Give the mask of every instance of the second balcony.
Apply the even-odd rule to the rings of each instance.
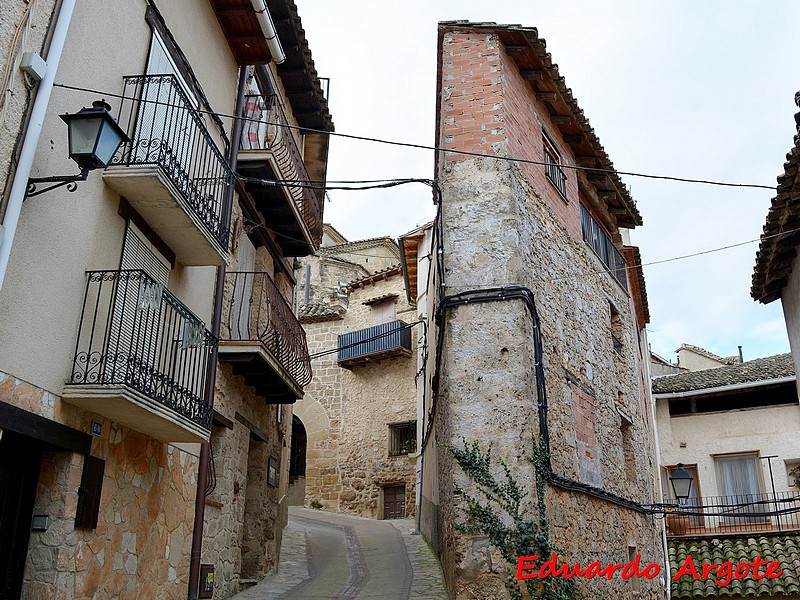
[[[409,357],[412,353],[411,346],[411,330],[408,324],[400,320],[396,320],[338,336],[338,344],[337,361],[340,367],[348,368],[399,356]]]
[[[129,202],[142,216],[159,237],[174,251],[178,260],[187,265],[221,265],[227,252],[228,228],[225,216],[226,195],[234,180],[233,173],[196,108],[196,103],[183,88],[174,75],[144,75],[126,77],[118,121],[130,138],[120,149],[103,176],[106,183]]]
[[[225,291],[218,361],[231,364],[235,373],[243,376],[247,385],[255,388],[257,394],[273,405],[292,403],[303,397],[303,387],[311,381],[312,374],[305,333],[290,307],[267,272],[228,272],[225,276]]]
[[[239,173],[248,178],[246,187],[269,226],[278,236],[278,240],[287,256],[307,256],[318,248],[322,238],[322,189],[311,189],[322,184],[310,182],[301,152],[278,96],[272,95],[251,95],[246,97],[246,118],[242,134],[238,166]]]

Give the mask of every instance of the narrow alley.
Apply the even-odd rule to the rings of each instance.
[[[277,574],[265,579],[256,586],[234,596],[234,600],[367,599],[365,598],[443,600],[447,598],[438,562],[422,537],[412,534],[415,524],[413,519],[379,521],[295,507],[291,507],[288,525],[283,534],[280,566]]]

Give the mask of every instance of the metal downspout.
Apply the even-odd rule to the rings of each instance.
[[[55,78],[65,43],[76,0],[62,0],[47,54],[47,68],[44,76],[39,85],[15,173],[2,226],[2,235],[0,235],[0,290],[3,284],[8,265],[12,245],[18,224],[22,206],[27,190],[28,181],[44,121],[49,105]]]
[[[210,443],[202,443],[200,452],[195,507],[195,513],[190,561],[188,600],[197,600],[199,591],[206,494],[209,467]],[[237,168],[239,143],[243,126],[241,118],[244,110],[244,100],[247,76],[247,66],[241,67],[237,94],[236,119],[234,123],[229,153],[230,170],[235,173]],[[218,340],[220,331],[226,268],[224,264],[217,268],[214,313],[212,327],[212,333]],[[210,357],[209,375],[206,390],[206,396],[212,409],[218,362],[218,346],[215,346]],[[230,231],[231,214],[235,191],[235,179],[229,187],[224,215],[226,229]]]

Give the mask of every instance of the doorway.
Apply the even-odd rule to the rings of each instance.
[[[406,515],[406,492],[405,485],[398,485],[394,486],[387,486],[383,488],[384,502],[384,519],[391,519],[404,518]]]
[[[0,600],[15,600],[20,598],[35,498],[41,463],[41,452],[40,445],[30,438],[7,430],[1,430],[2,434],[0,441]]]

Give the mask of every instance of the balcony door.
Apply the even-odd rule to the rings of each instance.
[[[169,171],[174,178],[186,178],[191,172],[191,162],[195,140],[200,134],[195,114],[198,104],[197,99],[179,71],[165,43],[157,31],[153,31],[146,72],[148,76],[143,83],[136,138],[133,143],[133,153],[138,162],[157,163]]]
[[[159,370],[158,359],[164,327],[160,322],[163,292],[167,285],[170,272],[170,263],[154,247],[134,224],[129,223],[126,231],[120,265],[120,274],[113,304],[112,326],[109,338],[109,350],[106,368],[107,375],[113,382],[125,373],[144,384],[150,380],[154,370]]]
[[[722,497],[720,503],[726,507],[725,511],[732,514],[723,517],[723,524],[730,525],[748,523],[765,522],[765,517],[756,516],[754,513],[764,512],[764,505],[755,503],[766,499],[764,494],[762,470],[759,458],[757,453],[750,453],[715,457],[715,462],[719,492]]]

